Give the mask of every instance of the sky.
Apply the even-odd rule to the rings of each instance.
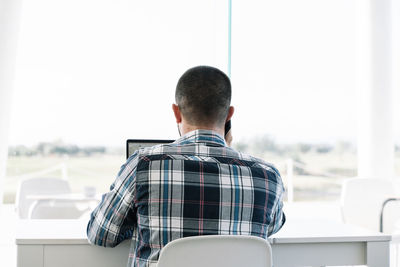
[[[17,58],[16,77],[10,124],[10,145],[32,145],[39,142],[59,140],[80,145],[123,146],[127,138],[149,138],[174,139],[179,136],[171,108],[173,102],[176,83],[185,70],[196,65],[213,65],[227,72],[228,52],[228,14],[227,1],[201,0],[137,1],[129,0],[24,0]],[[238,0],[233,2],[232,27],[232,104],[236,109],[232,122],[233,139],[241,140],[264,134],[272,136],[279,142],[333,142],[341,140],[355,141],[357,133],[355,69],[355,0],[286,0],[282,1]],[[400,125],[395,118],[395,134],[400,137]]]

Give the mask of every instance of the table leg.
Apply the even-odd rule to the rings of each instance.
[[[382,241],[378,242],[367,242],[366,261],[368,267],[389,267],[390,265],[390,242],[388,241]]]

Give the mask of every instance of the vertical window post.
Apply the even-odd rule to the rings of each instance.
[[[392,179],[394,174],[394,146],[392,114],[392,66],[392,39],[391,0],[357,0],[357,7],[357,76],[358,98],[358,176],[361,178],[369,178]]]
[[[0,3],[0,206],[3,202],[3,193],[4,179],[6,172],[6,165],[8,150],[8,136],[9,116],[10,112],[12,91],[14,76],[14,72],[16,57],[17,39],[19,24],[19,18],[22,1],[20,0],[2,0]]]
[[[232,46],[232,0],[227,0],[229,1],[228,8],[228,47],[228,77],[231,78],[231,66],[232,60],[231,62]]]

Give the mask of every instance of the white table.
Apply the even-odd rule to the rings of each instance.
[[[390,236],[372,232],[361,228],[336,222],[323,221],[289,220],[280,232],[270,238],[273,252],[274,267],[315,266],[342,265],[367,265],[371,267],[389,267],[389,252]],[[18,222],[16,242],[17,246],[17,267],[56,267],[73,266],[77,267],[84,266],[108,267],[113,266],[126,266],[130,242],[126,241],[115,248],[106,248],[89,245],[86,239],[86,227],[87,221],[79,220],[22,220]]]
[[[373,232],[373,231],[355,226],[332,221],[291,220],[289,219],[284,227],[276,234],[270,237],[273,252],[274,266],[277,267],[312,266],[328,266],[367,265],[370,267],[389,267],[390,263],[390,246],[391,236]]]

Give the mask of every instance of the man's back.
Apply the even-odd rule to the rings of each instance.
[[[201,235],[253,235],[265,238],[280,229],[285,220],[282,210],[283,185],[278,171],[270,165],[260,160],[242,154],[226,146],[224,139],[214,132],[206,130],[196,130],[187,134],[171,144],[142,149],[135,153],[122,168],[109,193],[104,196],[102,203],[94,212],[88,226],[88,237],[92,243],[105,246],[114,246],[126,238],[133,238],[129,266],[150,266],[157,262],[160,250],[170,241],[183,237]]]

